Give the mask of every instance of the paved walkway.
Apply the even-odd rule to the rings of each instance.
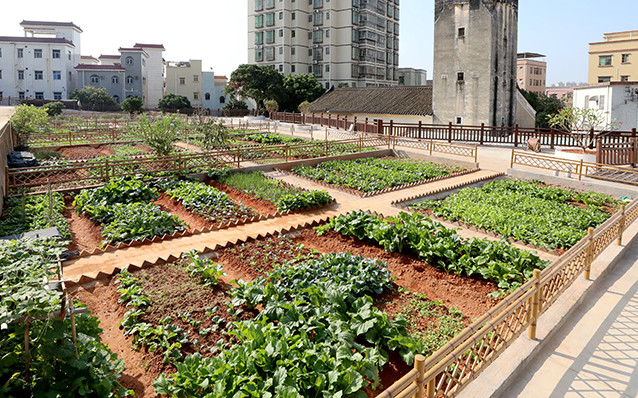
[[[546,344],[529,365],[518,370],[521,375],[501,397],[624,397],[638,397],[638,245],[633,245],[623,256],[616,267],[599,281],[598,285],[586,297],[583,303],[570,314],[568,319]]]

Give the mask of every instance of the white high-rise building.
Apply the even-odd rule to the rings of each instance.
[[[285,74],[313,74],[326,88],[343,86],[356,87],[397,85],[398,80],[399,16],[399,0],[307,0],[248,0],[248,64],[268,65]]]

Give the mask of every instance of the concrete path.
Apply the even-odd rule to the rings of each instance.
[[[573,311],[559,330],[551,338],[528,366],[517,371],[521,374],[501,397],[620,397],[625,398],[638,396],[638,245],[633,245],[622,256],[617,266],[601,279],[598,285],[587,296],[581,305]]]

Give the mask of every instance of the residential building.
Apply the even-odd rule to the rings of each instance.
[[[203,96],[202,107],[206,109],[215,110],[221,109],[229,98],[229,96],[224,93],[225,88],[228,83],[228,78],[225,76],[215,76],[213,71],[211,71],[202,73],[202,88]]]
[[[630,130],[633,128],[638,128],[638,82],[607,82],[598,84],[574,88],[573,93],[573,106],[578,108],[597,109],[604,113],[605,117],[605,125],[615,121],[621,124],[620,129],[624,131]]]
[[[589,67],[588,84],[604,83],[611,82],[621,82],[638,81],[638,30],[610,33],[604,34],[603,41],[599,42],[589,43]]]
[[[573,94],[574,86],[551,86],[546,89],[545,94],[546,96],[562,100],[566,104],[573,104]]]
[[[402,68],[398,68],[398,86],[422,86],[427,85],[427,71],[424,69],[418,69],[406,67]]]
[[[126,74],[124,82],[125,94],[125,98],[132,98],[137,97],[142,98],[145,107],[149,107],[145,94],[148,90],[147,85],[147,78],[146,63],[149,57],[149,54],[141,48],[135,47],[129,48],[119,48],[120,56],[121,54],[120,65],[126,69]]]
[[[545,55],[534,53],[525,53],[519,53],[517,61],[517,81],[519,88],[540,95],[544,95],[546,90],[546,79],[547,63],[537,58],[544,58]]]
[[[118,63],[114,64],[85,64],[80,64],[75,67],[78,75],[78,82],[81,87],[85,87],[89,86],[105,88],[108,94],[114,98],[119,105],[127,96],[124,83],[127,75],[127,69]]]
[[[285,74],[313,74],[325,88],[345,86],[358,87],[396,85],[398,81],[399,17],[399,0],[309,0],[306,4],[305,0],[248,0],[248,64],[268,65]]]
[[[25,37],[0,36],[0,98],[8,97],[24,99],[67,99],[69,94],[77,87],[76,76],[74,66],[80,62],[81,52],[80,28],[71,22],[22,21],[20,24],[24,31]]]
[[[353,121],[355,116],[359,121],[367,118],[370,122],[380,119],[387,123],[391,121],[399,123],[416,123],[421,122],[427,124],[432,124],[432,86],[407,86],[403,87],[375,87],[353,88],[338,88],[329,91],[312,103],[312,113],[329,113],[341,117],[346,116]]]
[[[164,65],[163,52],[165,49],[163,45],[159,44],[143,44],[137,43],[132,47],[142,49],[148,56],[145,60],[145,69],[144,73],[146,78],[144,88],[144,97],[146,101],[147,107],[153,108],[157,107],[158,102],[164,96],[164,82],[165,78],[164,71]]]
[[[516,122],[516,105],[518,92],[516,84],[517,34],[518,0],[435,0],[433,102],[434,122],[476,125],[483,123],[494,126],[513,126]]]
[[[202,107],[202,60],[190,60],[187,62],[182,61],[178,62],[166,62],[166,93],[184,96],[188,99],[193,107]]]

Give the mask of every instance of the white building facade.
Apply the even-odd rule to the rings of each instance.
[[[388,86],[397,85],[399,54],[399,0],[312,0],[308,1],[282,0],[248,0],[248,64],[268,65],[285,74],[312,74],[325,87],[345,87]]]
[[[595,85],[574,88],[573,95],[573,106],[579,108],[592,109],[596,109],[603,113],[605,117],[605,125],[613,122],[619,123],[618,130],[627,131],[638,127],[638,82],[609,82]]]
[[[80,63],[81,56],[80,37],[82,30],[71,22],[55,22],[23,21],[21,25],[25,32],[25,37],[0,36],[0,98],[33,99],[47,99],[56,100],[67,99],[69,94],[77,87],[77,76],[74,66]]]

